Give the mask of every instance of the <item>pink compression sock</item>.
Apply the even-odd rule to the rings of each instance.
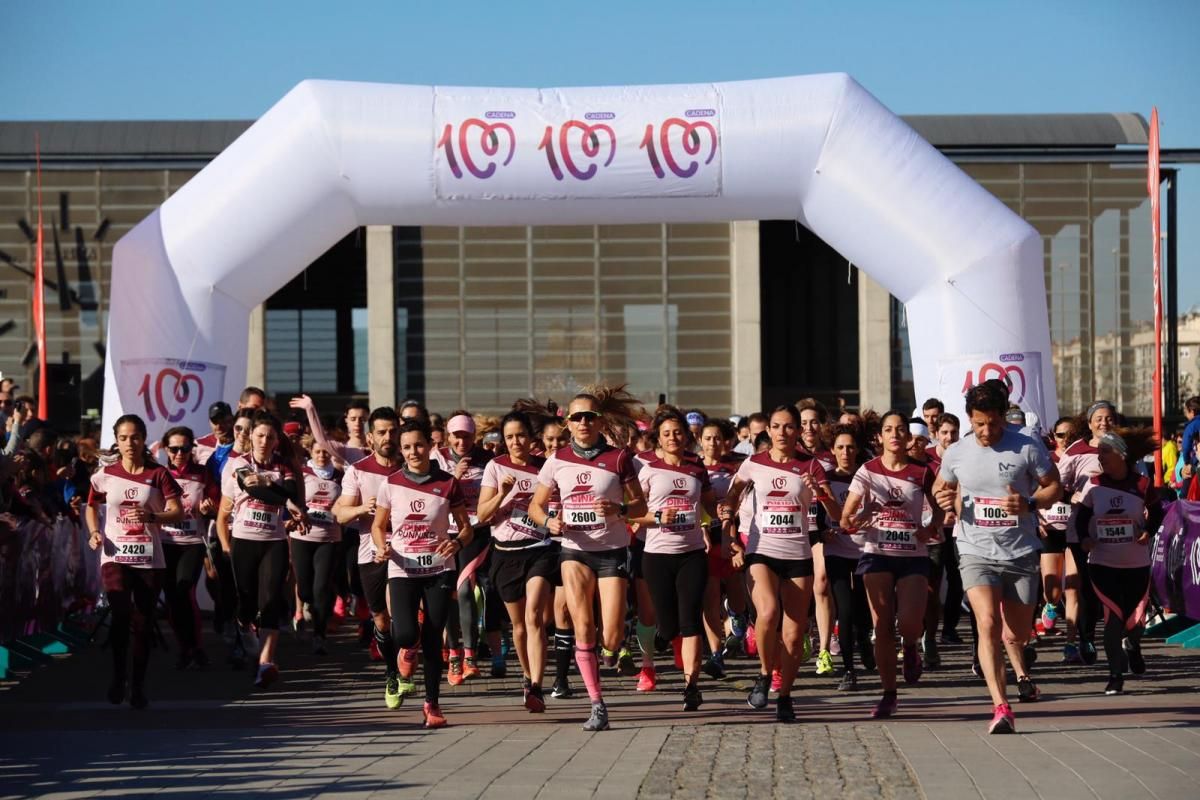
[[[602,698],[597,654],[594,647],[585,648],[577,645],[575,649],[575,660],[582,678],[585,684],[590,699],[592,703],[600,702]]]

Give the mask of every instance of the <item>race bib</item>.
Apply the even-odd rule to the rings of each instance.
[[[1132,543],[1135,537],[1135,526],[1132,519],[1114,516],[1097,517],[1095,529],[1097,537],[1100,543],[1106,545]]]
[[[432,539],[409,541],[399,553],[402,567],[407,573],[414,574],[442,572],[447,558],[435,554],[439,542]]]
[[[536,525],[526,510],[514,509],[511,514],[509,519],[509,523],[513,530],[522,535],[539,539],[544,539],[550,534],[547,528]]]
[[[1071,511],[1071,507],[1069,503],[1061,502],[1057,502],[1043,513],[1044,520],[1049,524],[1056,525],[1066,525],[1070,519]]]
[[[769,505],[758,512],[758,527],[760,532],[764,534],[783,535],[791,535],[803,533],[802,517],[803,510],[797,505]]]
[[[973,498],[974,506],[974,521],[977,526],[988,528],[1007,528],[1016,527],[1018,523],[1017,516],[1009,513],[1004,507],[1006,498],[982,497]]]
[[[604,517],[589,505],[575,507],[564,505],[564,523],[569,530],[579,532],[601,531],[606,527]]]
[[[311,522],[323,525],[331,525],[336,523],[336,519],[329,509],[321,508],[310,508],[308,510],[308,516]]]
[[[692,530],[696,527],[697,519],[697,510],[695,506],[676,508],[675,516],[671,523],[665,523],[659,526],[660,530],[666,532],[687,532]]]
[[[249,501],[246,505],[246,512],[243,518],[244,525],[250,528],[267,532],[274,532],[278,526],[279,514],[276,508],[254,501]]]
[[[917,525],[905,512],[885,509],[876,520],[875,525],[878,533],[877,544],[881,551],[890,552],[916,551],[916,537]]]
[[[114,562],[135,567],[149,567],[153,565],[154,557],[154,538],[147,534],[126,534],[114,537],[113,541],[116,551],[113,558]]]
[[[808,507],[807,514],[808,525],[810,530],[816,530],[818,519],[818,512],[819,504],[814,503]]]

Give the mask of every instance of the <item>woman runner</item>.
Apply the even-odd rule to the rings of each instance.
[[[176,669],[184,669],[191,664],[201,667],[207,666],[209,661],[202,644],[199,606],[196,601],[195,592],[207,552],[205,541],[208,523],[206,518],[214,515],[220,500],[219,487],[207,469],[193,461],[194,444],[191,428],[175,426],[162,435],[168,455],[168,470],[180,488],[184,516],[177,522],[163,524],[160,529],[166,563],[166,594],[171,623],[179,645]]]
[[[683,710],[694,711],[700,707],[702,699],[697,680],[700,668],[704,594],[707,577],[707,540],[699,518],[701,510],[716,517],[716,501],[703,463],[691,453],[692,437],[688,421],[680,411],[671,407],[661,407],[656,414],[651,429],[662,456],[641,467],[639,481],[647,500],[647,514],[630,519],[646,529],[645,549],[642,559],[643,572],[652,601],[659,634],[669,641],[679,636],[684,675]]]
[[[848,535],[841,528],[839,519],[824,536],[824,561],[835,603],[839,644],[843,672],[838,691],[853,691],[857,689],[857,674],[854,664],[854,649],[858,647],[865,670],[874,671],[876,661],[870,637],[872,626],[864,579],[855,573],[867,538],[863,534]],[[831,490],[838,503],[844,506],[854,475],[862,463],[855,428],[840,424],[833,430],[833,450],[836,468],[828,475]]]
[[[231,558],[238,597],[239,644],[243,646],[253,624],[259,646],[256,686],[266,689],[279,675],[275,660],[280,624],[285,612],[288,568],[287,517],[307,525],[306,514],[295,501],[301,497],[301,481],[292,465],[291,442],[284,437],[279,420],[266,411],[254,414],[250,451],[245,457],[228,462],[222,486],[222,501],[217,517],[217,529],[222,548]]]
[[[852,480],[840,523],[844,531],[868,534],[856,573],[863,577],[875,627],[875,655],[884,694],[871,715],[877,718],[890,717],[897,708],[896,647],[894,631],[897,626],[902,640],[904,682],[912,685],[920,679],[922,668],[917,642],[922,633],[930,567],[926,543],[936,538],[944,516],[932,493],[935,477],[931,469],[911,463],[908,452],[910,434],[908,420],[901,412],[889,411],[881,417],[882,454],[859,468]],[[921,524],[927,501],[933,517],[928,525]]]
[[[405,465],[389,477],[376,499],[376,516],[371,530],[378,561],[387,564],[393,640],[399,648],[413,648],[420,640],[424,672],[425,700],[422,712],[426,728],[441,728],[447,724],[439,703],[442,635],[451,609],[451,596],[454,589],[454,557],[470,544],[473,533],[462,491],[456,478],[430,460],[432,445],[427,427],[416,421],[406,421],[400,428],[400,452]],[[418,624],[418,609],[424,607],[424,624]],[[450,524],[453,517],[457,534],[451,536]]]
[[[819,676],[833,675],[834,669],[830,647],[834,624],[835,610],[833,597],[825,568],[823,553],[824,546],[820,538],[812,541],[814,576],[814,615],[817,625],[817,655],[815,672]],[[811,399],[804,399],[798,405],[801,414],[800,433],[800,444],[803,451],[816,458],[827,473],[834,469],[834,459],[826,449],[823,439],[825,425],[828,420],[828,412],[821,404]],[[819,503],[815,502],[809,507],[808,516],[810,531],[816,531]],[[810,639],[806,638],[804,662],[811,653]]]
[[[561,573],[576,638],[575,657],[592,705],[584,731],[608,730],[609,720],[600,685],[594,602],[599,595],[604,647],[616,652],[624,639],[626,596],[628,585],[628,537],[626,518],[645,515],[645,501],[627,450],[610,446],[601,435],[604,428],[613,433],[632,426],[637,401],[622,388],[603,387],[576,395],[569,404],[567,417],[572,435],[571,443],[548,458],[538,477],[539,484],[529,508],[534,523],[548,528],[553,535],[562,537]],[[556,488],[562,503],[562,515],[550,518],[547,505]]]
[[[740,639],[745,633],[746,598],[743,575],[732,568],[729,551],[721,534],[721,524],[717,516],[706,512],[705,522],[708,539],[708,577],[706,581],[704,605],[704,623],[711,654],[702,668],[710,677],[720,680],[726,676],[724,663],[725,641],[722,619],[722,589],[723,585],[728,604],[733,635]],[[743,457],[739,454],[735,456],[730,449],[736,432],[731,423],[718,419],[709,419],[701,429],[700,451],[717,504],[723,502]]]
[[[140,417],[131,414],[118,417],[113,429],[120,460],[97,471],[91,478],[91,489],[85,515],[90,534],[89,544],[92,550],[100,550],[101,581],[111,609],[111,630],[109,642],[113,660],[113,674],[106,698],[115,705],[125,701],[129,666],[129,642],[132,628],[133,644],[131,706],[139,710],[148,706],[145,684],[154,611],[165,564],[160,535],[160,524],[178,522],[183,516],[179,486],[164,467],[155,463],[146,450],[146,427]],[[106,507],[103,522],[98,509],[102,504]]]
[[[1058,618],[1063,615],[1063,578],[1065,555],[1068,538],[1067,527],[1071,519],[1071,504],[1060,500],[1047,509],[1039,511],[1039,530],[1043,546],[1040,561],[1045,601],[1040,617],[1043,630],[1047,632],[1053,631],[1057,624]],[[1069,447],[1076,441],[1075,418],[1063,417],[1054,423],[1053,432],[1055,448],[1050,455],[1053,463],[1060,464]],[[1071,608],[1070,619],[1077,619],[1077,609]]]
[[[1135,472],[1135,465],[1156,448],[1152,432],[1144,429],[1108,432],[1099,437],[1098,445],[1101,473],[1092,478],[1084,490],[1075,523],[1082,550],[1088,554],[1089,569],[1095,592],[1104,608],[1103,642],[1110,675],[1105,695],[1123,694],[1125,670],[1139,676],[1146,671],[1140,647],[1149,595],[1151,531],[1156,531],[1162,520],[1163,510],[1150,479]]]
[[[512,624],[513,642],[523,674],[523,703],[532,714],[546,710],[542,686],[547,648],[545,623],[551,613],[555,585],[559,583],[559,544],[550,539],[548,529],[533,524],[529,516],[529,506],[544,459],[529,453],[534,437],[530,418],[521,412],[510,412],[501,421],[500,427],[507,453],[490,461],[485,468],[481,484],[478,511],[480,524],[491,525],[494,549],[492,556],[491,580],[505,606]]]
[[[312,651],[315,655],[327,655],[326,638],[334,602],[334,575],[339,563],[339,545],[343,531],[333,512],[333,506],[341,493],[342,471],[334,466],[333,453],[319,442],[313,441],[309,444],[310,457],[301,471],[309,526],[291,525],[291,553],[298,594],[302,603],[310,607],[313,626]]]
[[[747,699],[750,706],[759,710],[767,706],[773,666],[780,663],[780,684],[776,704],[776,719],[787,723],[796,719],[791,692],[803,653],[814,572],[807,511],[814,500],[821,501],[830,517],[840,517],[841,510],[832,497],[824,470],[814,457],[797,449],[801,413],[793,406],[777,406],[770,416],[767,430],[770,440],[769,450],[743,461],[720,511],[735,568],[747,567],[750,578],[751,599],[757,614],[755,629],[761,671]],[[755,513],[750,523],[748,539],[745,545],[734,535],[733,522],[748,488],[755,503]]]

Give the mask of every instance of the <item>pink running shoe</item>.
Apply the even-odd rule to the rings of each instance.
[[[745,638],[745,652],[748,657],[753,658],[757,657],[758,653],[754,625],[748,626]]]
[[[771,691],[777,693],[779,692],[782,687],[782,676],[780,670],[772,670],[771,683]]]
[[[995,707],[993,717],[988,729],[988,734],[1009,734],[1016,733],[1015,718],[1011,708],[1008,704],[1002,704]]]
[[[646,666],[641,668],[636,689],[639,692],[650,692],[656,690],[656,672],[654,667]]]
[[[885,694],[877,704],[873,710],[871,716],[878,719],[890,718],[895,712],[898,706],[898,699],[895,693]]]
[[[333,617],[337,619],[344,619],[347,613],[346,602],[344,598],[340,595],[335,599],[335,603],[333,609]]]

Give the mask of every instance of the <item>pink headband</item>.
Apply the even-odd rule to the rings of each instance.
[[[449,420],[446,426],[447,432],[465,432],[473,434],[477,431],[473,418],[468,415],[457,415]]]

